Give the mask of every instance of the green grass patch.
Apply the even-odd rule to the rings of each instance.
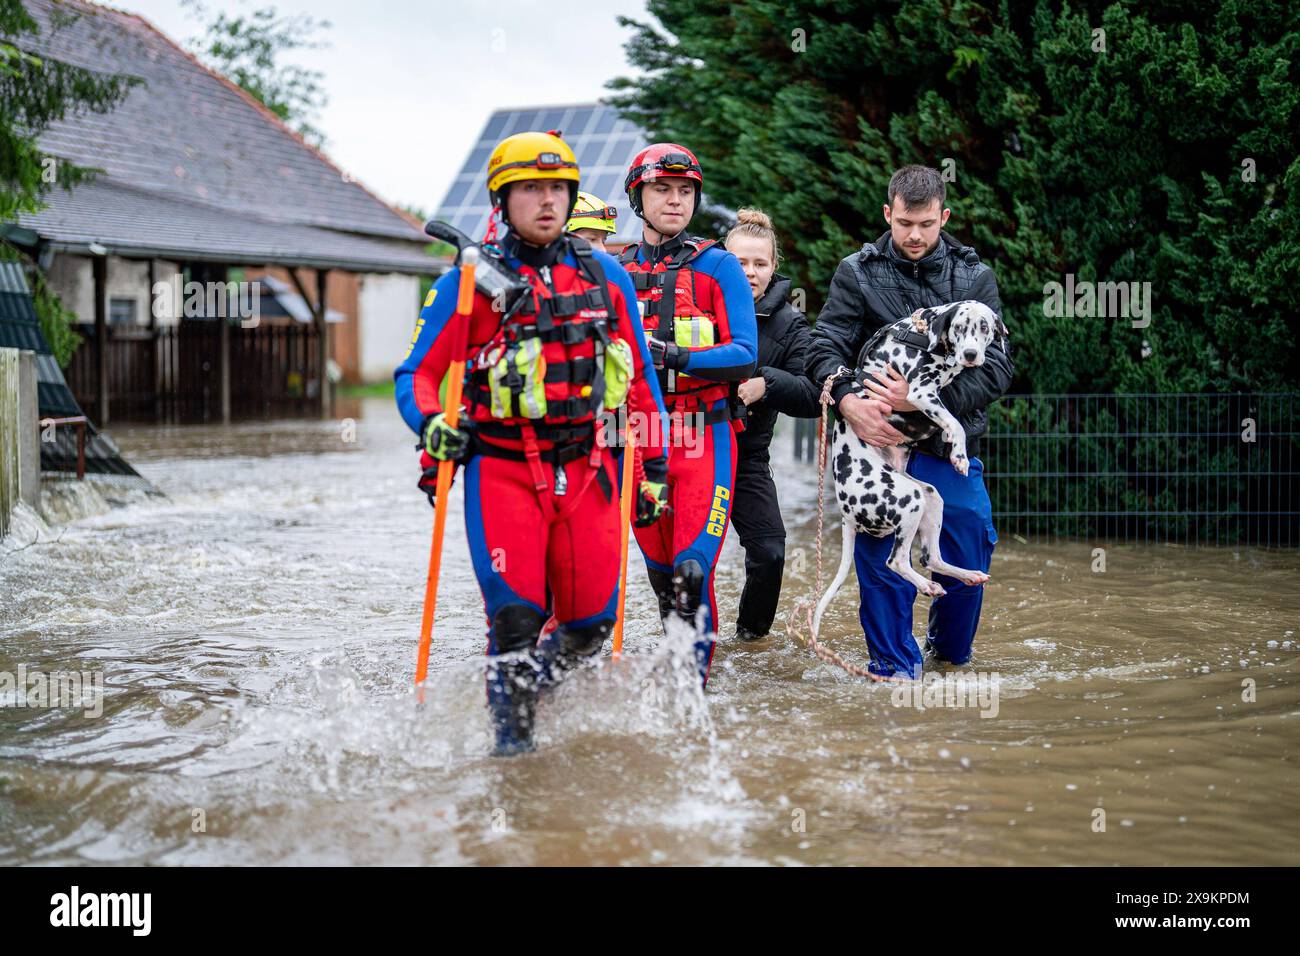
[[[349,397],[393,397],[395,393],[395,382],[390,381],[363,385],[339,385],[338,395]]]

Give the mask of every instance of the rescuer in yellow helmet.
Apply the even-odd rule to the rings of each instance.
[[[565,228],[565,232],[587,240],[596,250],[607,251],[605,240],[616,232],[617,209],[591,193],[579,191],[577,200]]]
[[[563,235],[578,197],[579,168],[573,153],[556,132],[523,132],[505,139],[492,151],[487,170],[487,188],[507,230],[498,243],[481,243],[470,313],[458,312],[460,265],[448,270],[428,293],[408,355],[395,372],[396,401],[405,421],[420,438],[423,489],[427,489],[440,461],[459,463],[470,558],[483,595],[488,640],[487,699],[499,755],[531,750],[538,695],[578,667],[594,665],[615,624],[622,557],[619,480],[612,449],[605,439],[607,416],[626,406],[628,426],[644,418],[649,426],[637,438],[636,524],[649,525],[663,517],[667,503],[666,412],[640,317],[632,278],[616,261],[578,237]],[[453,426],[438,391],[454,362],[465,362],[463,413]]]

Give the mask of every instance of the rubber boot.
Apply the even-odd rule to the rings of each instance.
[[[613,620],[604,619],[577,626],[572,624],[561,625],[541,642],[536,653],[539,669],[538,688],[543,691],[550,689],[564,680],[570,672],[594,658],[600,651],[613,628]]]
[[[648,575],[650,583],[657,597],[661,621],[666,620],[676,607],[676,600],[673,574],[648,567]]]
[[[533,648],[546,618],[543,614],[526,605],[506,605],[494,615],[489,633],[489,663],[486,682],[489,711],[496,738],[494,756],[507,756],[534,750],[532,739],[537,693],[538,665],[532,653],[515,653]]]
[[[678,616],[697,632],[697,639],[694,644],[694,654],[702,682],[706,681],[715,641],[705,636],[708,632],[697,623],[697,613],[703,599],[703,590],[706,578],[703,568],[697,560],[689,559],[675,566],[672,581],[674,592],[674,608]]]

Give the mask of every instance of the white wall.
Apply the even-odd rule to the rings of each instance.
[[[152,298],[150,286],[147,261],[131,261],[109,256],[106,274],[106,310],[110,301],[116,297],[133,300],[135,320],[137,325],[148,325]],[[111,311],[105,314],[111,315]]]
[[[403,361],[420,308],[419,293],[420,277],[390,273],[361,275],[358,296],[358,326],[359,369],[363,383],[391,381],[393,370]]]
[[[94,324],[94,283],[91,257],[59,253],[55,256],[47,275],[50,284],[65,306],[76,313],[79,323]],[[118,298],[130,298],[135,300],[135,316],[138,324],[145,325],[149,323],[152,306],[149,283],[149,262],[144,260],[131,260],[109,255],[106,273],[106,311],[109,299]],[[168,282],[179,270],[178,263],[154,260],[155,282]],[[160,319],[159,324],[175,323],[173,319]]]
[[[90,258],[59,253],[55,255],[47,274],[50,286],[59,297],[64,306],[76,313],[79,322],[94,323],[94,289],[91,262]]]

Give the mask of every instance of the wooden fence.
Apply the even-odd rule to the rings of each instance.
[[[108,326],[107,359],[111,421],[194,423],[220,421],[220,321],[205,320],[158,328]],[[231,416],[237,419],[307,416],[319,414],[319,380],[315,327],[301,324],[281,325],[264,322],[248,330],[234,323],[229,326]],[[75,354],[66,375],[78,402],[93,415],[98,413],[97,348],[92,332]]]
[[[19,425],[20,421],[19,386],[19,353],[16,349],[0,348],[0,539],[8,533],[11,512],[19,500]]]

